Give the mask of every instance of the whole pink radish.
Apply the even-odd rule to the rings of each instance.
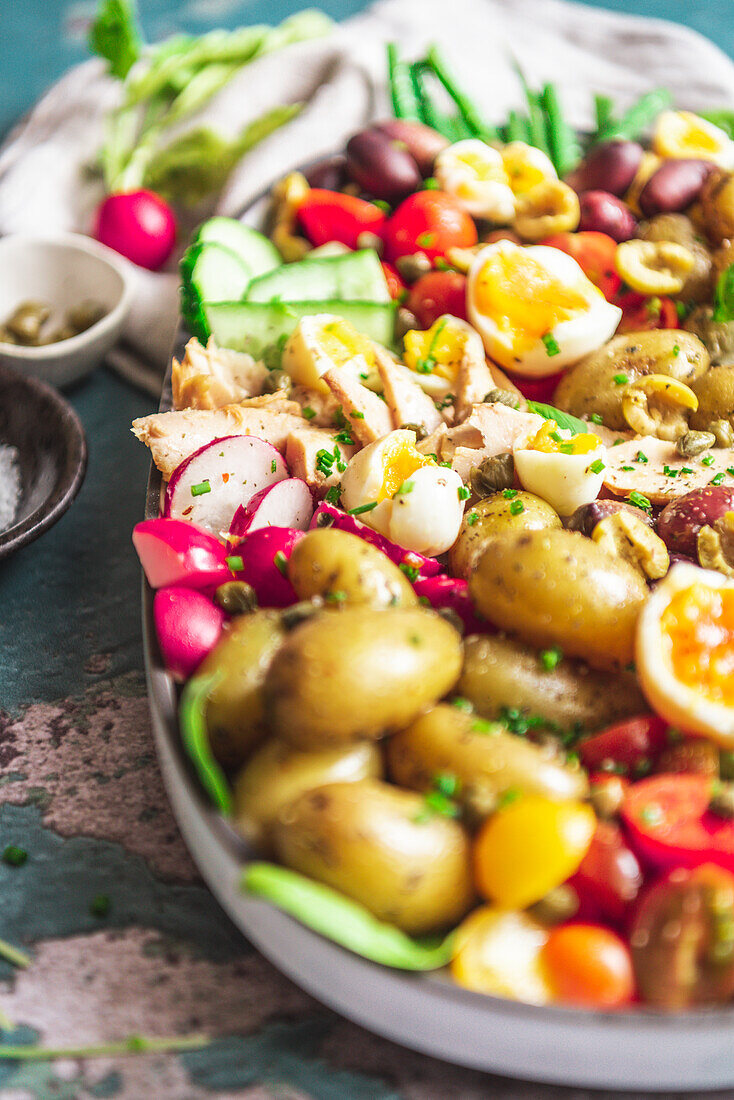
[[[201,593],[189,587],[172,586],[157,590],[153,604],[153,614],[159,646],[164,663],[173,676],[181,680],[189,678],[218,641],[227,616],[213,601]]]
[[[236,578],[250,584],[255,591],[260,605],[264,607],[285,607],[297,601],[297,596],[287,576],[287,563],[294,546],[303,537],[304,531],[289,528],[263,527],[246,536],[242,542],[231,550],[233,557],[240,556],[242,560],[242,569],[231,559]]]
[[[225,545],[212,535],[189,522],[173,518],[158,517],[138,523],[133,530],[132,540],[149,584],[154,589],[177,585],[198,589],[213,588],[233,578],[226,561],[228,550]]]
[[[175,217],[170,207],[154,191],[140,190],[113,194],[104,199],[97,209],[93,231],[95,238],[139,266],[152,270],[158,270],[169,258],[175,246],[177,229]]]
[[[495,633],[494,627],[478,615],[473,605],[468,589],[468,582],[464,579],[444,575],[428,577],[420,577],[414,581],[414,589],[419,598],[426,599],[435,610],[451,609],[458,615],[464,626],[465,633]]]

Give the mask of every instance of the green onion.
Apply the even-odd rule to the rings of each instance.
[[[705,455],[701,460],[702,464],[709,467],[715,462],[714,456],[710,455]]]
[[[399,564],[399,568],[412,583],[416,581],[419,575],[419,569],[405,562]]]
[[[344,603],[347,599],[347,593],[343,590],[334,590],[325,593],[325,601],[332,603]]]
[[[356,420],[364,420],[364,413],[356,410],[355,410],[350,413],[350,418]]]
[[[518,490],[507,488],[502,491],[502,496],[506,499],[510,500],[514,498],[518,495]]]
[[[453,797],[458,791],[460,787],[460,783],[458,777],[452,773],[440,773],[433,777],[433,788],[447,797]]]
[[[545,671],[553,671],[563,659],[563,652],[560,647],[556,646],[549,649],[541,651],[539,655],[540,664]]]
[[[478,521],[479,517],[477,511],[472,511],[467,514],[466,521],[469,526],[474,526]]]
[[[325,496],[325,500],[329,503],[336,505],[340,504],[341,490],[340,484],[329,488]]]
[[[414,482],[409,479],[403,482],[396,492],[394,496],[403,496],[408,494],[412,492],[414,488]]]
[[[457,491],[459,501],[464,501],[470,497],[470,490],[465,486],[461,486]]]
[[[341,443],[347,445],[354,445],[354,440],[348,429],[344,429],[337,433],[334,437],[335,442]]]
[[[601,473],[605,468],[605,464],[600,458],[591,463],[589,469],[592,473],[597,474]]]
[[[719,472],[710,480],[709,484],[716,486],[721,485],[724,480],[724,476],[725,476],[723,472]]]
[[[191,495],[195,497],[209,493],[211,490],[211,486],[208,480],[206,480],[191,486]]]
[[[373,501],[354,508],[349,510],[346,514],[354,516],[366,513],[376,508],[378,503],[377,501]]]
[[[680,473],[686,475],[692,474],[693,473],[693,469],[689,467],[685,466],[680,468]]]
[[[664,464],[663,468],[663,472],[665,476],[672,478],[678,477],[679,470],[673,468],[666,464]]]
[[[634,490],[630,495],[629,502],[635,506],[646,511],[652,511],[652,506],[650,500],[645,496],[636,490]]]
[[[677,344],[673,347],[672,351],[673,357],[678,357],[680,353],[680,346]]]
[[[225,563],[232,572],[242,571],[244,568],[244,562],[242,556],[238,555],[232,555],[225,558]]]
[[[280,550],[278,550],[273,557],[273,563],[281,574],[286,578],[288,574],[288,563],[284,553]]]
[[[648,463],[648,458],[642,451],[638,451],[634,461],[644,464]]]
[[[470,712],[474,709],[471,703],[468,699],[460,696],[456,696],[451,701],[451,705],[465,712]]]
[[[317,415],[315,410],[309,406],[304,406],[302,409],[302,415],[308,420],[313,419]]]
[[[630,465],[625,465],[621,467],[621,470],[625,472],[630,472],[634,471],[635,467]]]
[[[602,416],[598,413],[592,413],[590,417],[591,422],[597,425],[603,425],[603,420]]]
[[[629,379],[627,375],[622,373],[613,375],[613,379],[614,383],[619,386],[624,385],[628,383]]]
[[[548,356],[552,357],[560,353],[560,348],[555,338],[552,334],[548,333],[542,337],[542,341],[545,347]]]
[[[516,515],[521,514],[524,510],[524,505],[522,501],[518,500],[514,500],[510,502],[509,510],[512,515]]]
[[[551,159],[558,174],[562,178],[577,166],[581,158],[581,148],[574,130],[569,124],[562,110],[557,90],[553,84],[549,83],[544,86],[541,97],[547,120]]]

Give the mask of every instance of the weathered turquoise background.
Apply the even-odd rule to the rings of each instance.
[[[0,1008],[17,1026],[0,1041],[76,1045],[140,1033],[173,1035],[201,1029],[215,1037],[208,1049],[186,1055],[30,1065],[0,1064],[0,1094],[49,1100],[115,1097],[126,1100],[196,1100],[213,1095],[230,1100],[447,1100],[580,1098],[583,1092],[523,1085],[449,1067],[375,1038],[318,1006],[270,967],[233,928],[196,875],[168,809],[153,753],[143,684],[138,599],[139,576],[129,534],[143,507],[148,455],[129,433],[129,420],[152,410],[153,402],[103,370],[69,394],[87,429],[90,453],[88,477],[72,510],[42,539],[0,566],[0,850],[12,842],[28,849],[29,861],[17,870],[0,863],[0,936],[30,950],[33,965],[22,973],[0,963]],[[85,57],[84,24],[95,4],[65,0],[0,0],[0,134],[64,69]],[[274,22],[303,5],[301,0],[140,0],[148,37],[262,20]],[[677,19],[701,31],[734,55],[734,2],[727,0],[606,0],[609,8]],[[337,18],[364,8],[363,0],[321,0],[320,6]],[[110,911],[100,919],[89,906],[99,893],[110,896]]]

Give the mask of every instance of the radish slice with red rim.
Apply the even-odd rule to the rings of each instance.
[[[313,499],[307,485],[301,478],[287,478],[261,490],[244,506],[240,506],[234,516],[230,530],[230,542],[265,527],[277,527],[303,530],[307,529],[314,510]]]
[[[226,561],[228,550],[217,538],[190,522],[172,518],[159,517],[140,522],[134,528],[132,540],[149,584],[155,589],[176,585],[199,589],[215,587],[231,579],[231,572]]]

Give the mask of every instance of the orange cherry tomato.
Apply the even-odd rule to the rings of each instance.
[[[561,233],[539,242],[543,245],[557,248],[574,258],[587,276],[602,292],[608,301],[613,301],[621,287],[622,281],[615,267],[615,258],[617,243],[613,238],[604,233],[596,231],[583,231],[574,233]]]
[[[635,989],[634,976],[630,951],[622,939],[610,929],[594,924],[570,923],[553,929],[541,951],[541,960],[556,1001],[567,1005],[603,1009],[621,1008],[631,1003]]]
[[[457,200],[445,192],[425,190],[412,194],[400,204],[385,224],[383,232],[387,260],[393,262],[399,257],[422,252],[431,260],[444,256],[451,247],[470,248],[478,242],[478,235],[474,221]]]
[[[466,276],[456,271],[431,271],[419,278],[412,287],[407,302],[407,307],[416,317],[421,328],[427,329],[440,317],[447,314],[466,320]]]

